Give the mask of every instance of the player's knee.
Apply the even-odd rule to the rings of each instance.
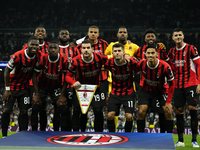
[[[143,109],[139,109],[138,113],[138,117],[143,118],[144,118],[146,113]]]
[[[176,108],[176,114],[181,114],[179,115],[184,114],[184,107],[178,107],[180,108]]]
[[[3,111],[3,113],[11,114],[12,110],[12,108],[4,108]]]
[[[20,115],[26,115],[27,114],[27,110],[23,109],[20,109]]]
[[[133,117],[134,116],[130,113],[126,113],[125,116],[127,121],[132,121]]]
[[[197,110],[197,105],[193,106],[194,105],[188,105],[189,112],[191,110]]]
[[[165,109],[164,111],[166,120],[172,120],[173,119],[172,112],[169,111]]]
[[[108,120],[113,120],[115,115],[115,113],[113,112],[108,112],[108,116],[107,114]]]

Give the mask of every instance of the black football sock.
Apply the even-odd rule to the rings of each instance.
[[[5,136],[7,136],[7,132],[10,119],[10,114],[8,113],[3,113],[2,116],[2,121],[1,119],[2,123],[2,127],[1,125],[2,130],[2,134],[3,138]]]
[[[115,132],[115,126],[114,119],[112,120],[107,120],[107,124],[109,132]]]
[[[165,133],[165,131],[166,125],[165,127],[166,123],[165,125],[166,118],[165,120],[165,114],[163,113],[159,113],[159,119],[160,129],[160,133]]]
[[[21,114],[23,115],[18,114],[20,115],[20,119],[19,124],[20,131],[27,131],[28,125],[28,114]]]
[[[166,120],[166,127],[167,133],[173,133],[173,120]]]
[[[133,120],[131,121],[127,121],[126,119],[125,128],[125,132],[131,132],[133,127]]]
[[[72,122],[72,127],[73,131],[79,131],[79,127],[80,121],[79,123],[80,118],[81,117],[79,117],[81,112],[80,108],[74,107],[73,111]]]
[[[101,109],[94,109],[93,107],[95,117],[94,124],[94,128],[95,132],[103,132],[103,113]]]
[[[80,123],[81,131],[84,132],[85,132],[86,128],[87,120],[87,113],[85,114],[81,114],[81,118],[79,119],[81,119]]]
[[[144,132],[145,124],[145,120],[137,120],[137,128],[138,132]]]
[[[190,110],[191,119],[191,123],[192,137],[192,142],[197,140],[197,131],[198,123],[197,114],[197,110]]]
[[[176,118],[177,122],[177,126],[178,138],[180,142],[183,142],[183,138],[184,126],[184,121],[183,114],[179,115],[177,113]]]
[[[67,112],[68,114],[68,109],[65,105],[61,105],[60,107],[59,105],[59,109],[61,116],[61,120],[60,118],[61,122],[61,131],[67,131],[67,126],[68,116]]]
[[[32,108],[31,121],[32,131],[37,131],[38,129],[38,113],[40,109],[41,105],[35,104]],[[21,121],[21,118],[20,119]]]
[[[41,111],[39,112],[40,118],[40,131],[46,131],[47,121],[47,117],[46,110]]]

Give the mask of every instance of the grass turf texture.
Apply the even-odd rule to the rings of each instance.
[[[191,143],[191,141],[192,135],[184,135],[184,139],[185,147],[176,148],[176,150],[189,150],[200,149],[198,148],[192,148]],[[177,134],[173,134],[173,139],[175,144],[178,140],[178,135]],[[197,135],[197,139],[199,145],[200,143],[200,135]],[[16,132],[8,132],[8,136],[14,134],[18,132]],[[2,138],[2,133],[0,133],[0,138]]]

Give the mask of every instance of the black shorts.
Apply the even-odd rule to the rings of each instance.
[[[167,94],[159,94],[146,91],[142,89],[140,93],[140,98],[138,104],[139,105],[148,105],[150,108],[152,105],[152,101],[154,100],[158,102],[159,102],[159,106],[157,102],[155,105],[157,107],[161,107],[161,109],[163,105],[164,107],[166,102],[167,96]]]
[[[49,89],[43,87],[39,87],[39,89],[40,97],[44,104],[45,102],[46,104],[46,100],[48,93],[51,98],[51,102],[54,106],[55,105],[57,100],[58,100],[59,97],[61,92],[61,88]]]
[[[92,100],[91,104],[89,105],[93,107],[93,109],[97,108],[98,109],[102,109],[103,107],[104,105],[105,107],[105,99],[103,102],[100,97],[100,92],[99,88],[97,88]],[[74,89],[73,100],[73,107],[81,108],[80,107],[79,100],[78,99],[75,91]]]
[[[12,108],[14,104],[16,99],[17,99],[18,104],[18,108],[21,109],[29,110],[27,109],[29,109],[31,105],[30,100],[30,89],[25,89],[27,90],[18,90],[20,91],[11,90],[11,91],[13,98],[9,98],[8,102],[6,103],[5,103],[4,107],[7,108]]]
[[[121,104],[122,104],[125,111],[125,113],[131,113],[132,115],[133,111],[135,102],[135,94],[134,92],[129,95],[122,96],[118,96],[110,94],[110,96],[108,100],[108,112],[115,111],[118,115],[118,113],[120,109]]]
[[[196,106],[198,103],[198,93],[197,95],[196,90],[197,86],[192,86],[190,87],[180,89],[176,88],[175,87],[174,94],[174,106],[177,108],[186,106],[185,105],[187,100],[188,105]]]
[[[66,96],[68,102],[68,106],[71,107],[72,106],[73,98],[73,93],[75,92],[73,87],[69,87],[71,88],[67,88],[65,92],[65,96]]]
[[[99,85],[100,94],[99,94],[102,101],[105,101],[108,96],[108,88],[109,82],[106,80],[108,79],[100,81],[100,87]]]

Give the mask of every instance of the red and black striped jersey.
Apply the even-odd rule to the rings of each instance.
[[[156,44],[158,51],[158,58],[165,61],[168,61],[169,59],[168,55],[167,55],[165,46],[162,45],[164,44],[158,43],[157,42],[157,46]],[[141,59],[146,59],[145,50],[147,45],[143,45],[142,47],[139,47],[134,56],[138,59],[140,60]]]
[[[69,58],[68,59],[70,63],[72,59],[73,58],[81,53],[79,51],[76,47],[70,47],[67,45],[68,46],[63,46],[59,45],[60,53],[65,55]]]
[[[100,53],[100,54],[104,54],[106,47],[107,49],[108,44],[105,40],[101,39],[97,39],[97,43],[93,44],[93,48],[94,48],[93,52]],[[100,82],[102,80],[106,80],[108,77],[108,72],[106,71],[102,71],[100,75]],[[81,54],[81,44],[78,44],[80,45],[76,45],[78,46],[76,47],[80,52]]]
[[[49,42],[44,41],[43,44],[39,44],[39,48],[38,51],[44,53],[44,54],[48,53],[48,48]],[[28,47],[27,43],[26,43],[23,48],[23,49],[27,49]]]
[[[80,82],[82,84],[89,84],[98,85],[99,83],[99,74],[101,70],[102,66],[103,65],[105,64],[108,58],[107,56],[103,54],[93,53],[91,61],[86,61],[83,59],[83,55],[79,55],[73,58],[72,61],[69,66],[69,71],[73,73],[75,72],[76,74],[76,80]]]
[[[9,85],[11,90],[19,90],[28,89],[29,87],[29,81],[32,77],[33,70],[35,65],[37,61],[38,60],[36,56],[32,57],[29,57],[27,53],[27,49],[23,49],[19,51],[18,51],[12,55],[12,56],[8,63],[8,68],[12,69],[12,71],[10,73],[10,78]]]
[[[179,49],[176,47],[171,48],[168,54],[170,59],[175,63],[175,88],[184,88],[196,85],[198,85],[198,79],[196,73],[194,61],[200,58],[198,52],[197,48],[194,46],[186,43],[183,47]]]
[[[62,86],[62,78],[63,72],[67,70],[68,68],[68,60],[64,55],[60,54],[58,54],[58,59],[54,61],[51,61],[49,57],[49,56],[48,52],[47,54],[44,54],[40,59],[39,63],[37,63],[34,70],[37,72],[40,72],[40,74],[38,78],[39,81],[38,84],[40,87],[44,87],[48,89],[52,89],[57,88]]]
[[[73,47],[69,47],[69,45],[65,46],[63,46],[59,45],[60,53],[63,54],[63,55],[68,57],[69,64],[71,62],[72,58],[73,58],[81,53],[79,51],[75,46],[75,48]],[[67,88],[72,87],[72,85],[68,84],[67,83]],[[63,73],[63,82],[64,84],[64,79],[65,75]]]
[[[125,63],[121,65],[119,65],[115,62],[114,58],[108,59],[107,63],[105,64],[105,68],[107,68],[110,72],[111,70],[112,78],[112,87],[111,94],[119,96],[129,95],[133,92],[134,92],[133,84],[134,78],[134,74],[139,71],[138,70],[137,65],[139,61],[134,57],[130,57],[130,61],[129,63]]]
[[[139,69],[140,70],[144,80],[143,82],[143,86],[142,88],[147,91],[157,93],[161,93],[163,94],[168,93],[168,89],[169,87],[167,83],[167,81],[172,81],[174,78],[174,76],[171,68],[169,64],[162,60],[158,59],[157,60],[157,65],[153,68],[148,65],[147,59],[141,59],[138,65]]]

